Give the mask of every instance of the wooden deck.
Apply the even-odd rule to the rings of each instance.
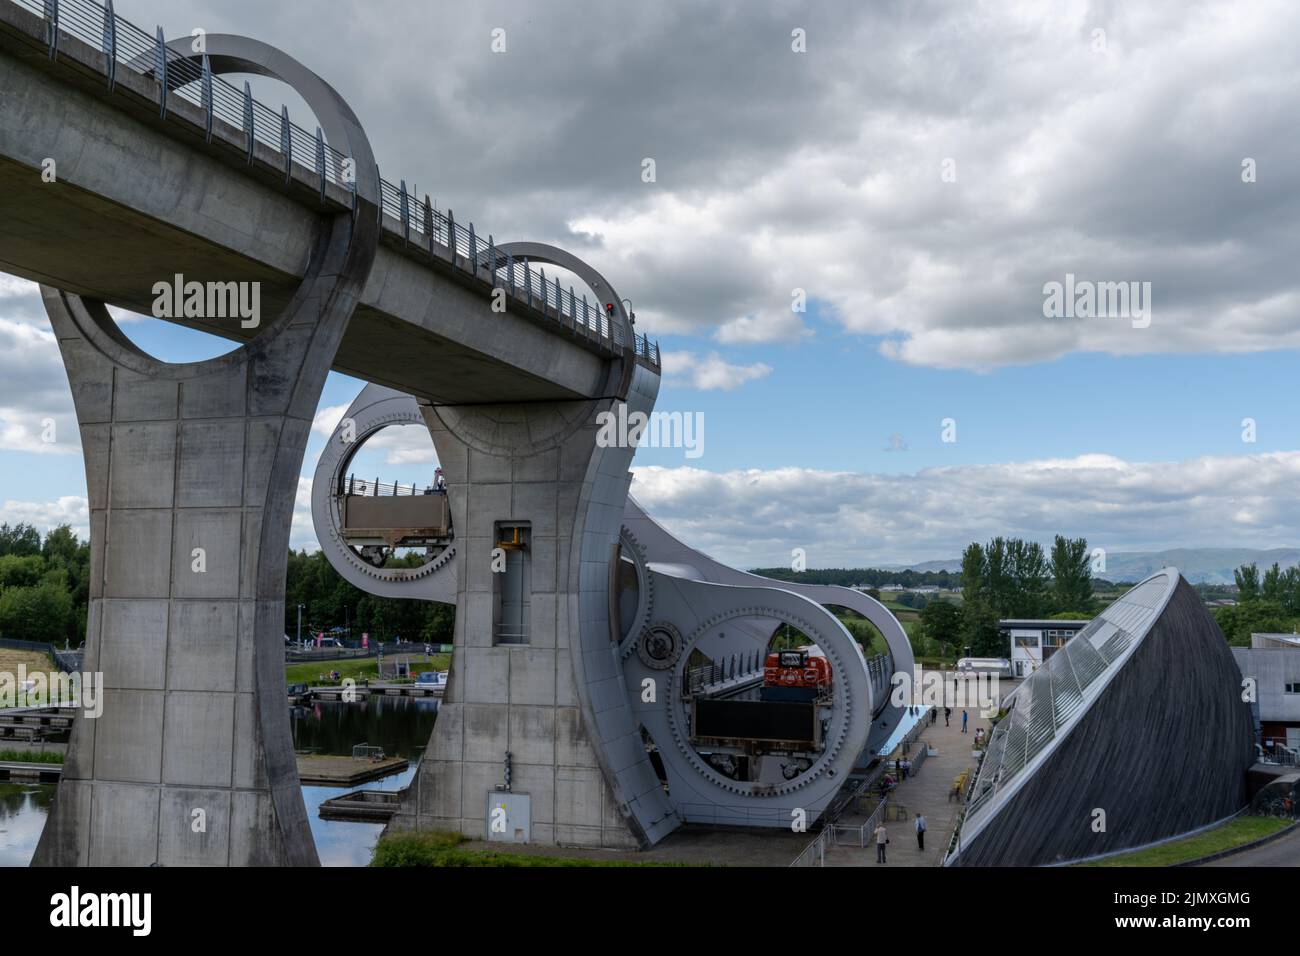
[[[301,782],[305,785],[350,787],[406,770],[410,763],[406,758],[392,757],[377,761],[347,756],[298,755],[297,762]]]

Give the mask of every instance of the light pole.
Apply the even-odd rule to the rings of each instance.
[[[297,606],[297,642],[300,648],[302,643],[301,636],[303,604],[299,603]]]

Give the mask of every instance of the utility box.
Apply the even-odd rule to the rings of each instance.
[[[530,795],[505,791],[488,791],[486,803],[486,838],[488,842],[530,843]]]

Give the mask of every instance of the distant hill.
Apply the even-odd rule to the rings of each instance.
[[[1276,562],[1283,568],[1300,564],[1300,548],[1284,548],[1263,550],[1238,548],[1193,548],[1148,552],[1109,552],[1106,557],[1106,570],[1098,576],[1113,581],[1137,581],[1164,567],[1176,566],[1191,583],[1234,584],[1233,571],[1243,564],[1256,563],[1262,572]],[[896,565],[886,566],[883,570],[944,571],[960,571],[960,559],[930,561],[908,566]]]

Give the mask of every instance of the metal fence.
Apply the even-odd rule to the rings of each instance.
[[[911,760],[911,766],[908,775],[913,776],[916,774],[928,755],[929,750],[928,745],[923,745],[917,749],[916,755],[908,758]]]
[[[881,800],[866,821],[861,824],[842,824],[832,821],[827,823],[819,833],[789,865],[793,868],[800,867],[824,867],[825,855],[828,846],[853,846],[861,849],[870,845],[875,829],[885,818],[890,798],[886,795]]]
[[[358,478],[350,475],[344,483],[344,495],[384,497],[419,496],[444,493],[443,489],[429,485],[392,483],[385,483],[375,479]]]
[[[12,0],[47,21],[46,38],[51,58],[57,57],[61,35],[70,36],[105,54],[104,76],[110,92],[115,88],[120,68],[151,78],[158,84],[159,116],[166,119],[170,98],[177,97],[202,110],[205,140],[211,142],[214,136],[243,145],[250,165],[259,144],[281,155],[286,185],[293,179],[295,165],[317,178],[322,204],[331,183],[351,194],[354,212],[358,205],[355,162],[326,141],[319,125],[312,134],[291,119],[286,105],[277,112],[254,98],[247,80],[241,89],[212,72],[208,57],[196,50],[197,60],[169,49],[161,26],[152,34],[115,14],[113,0]],[[622,324],[613,320],[617,303],[588,303],[585,293],[579,298],[571,287],[564,291],[557,275],[548,281],[544,269],[534,271],[529,262],[498,253],[491,233],[484,240],[473,224],[458,224],[452,211],[435,210],[427,194],[421,201],[402,179],[397,185],[379,175],[381,222],[386,228],[477,275],[485,269],[493,283],[573,329],[580,329],[621,349],[627,345]],[[659,369],[661,365],[659,346],[633,331],[633,353]],[[396,227],[384,222],[384,214],[394,219]]]
[[[747,654],[734,655],[720,660],[710,660],[703,664],[687,671],[685,682],[687,695],[693,695],[710,686],[740,679],[755,677],[763,672],[764,657],[759,649]]]
[[[860,824],[851,824],[832,823],[826,828],[830,833],[831,844],[838,846],[853,846],[860,849],[865,848],[872,842],[875,829],[885,817],[889,803],[889,796],[885,795],[880,801],[867,820]]]
[[[363,659],[371,657],[382,656],[382,645],[375,642],[368,648],[351,648],[324,647],[320,649],[294,650],[286,650],[285,659],[287,663],[327,662],[334,661]]]
[[[46,653],[52,658],[62,673],[77,673],[81,671],[84,658],[84,649],[62,650],[47,642],[35,642],[8,638],[0,640],[0,647],[5,647],[17,650],[26,650]]]
[[[930,723],[928,716],[932,709],[929,705],[919,708],[921,719],[909,730],[900,743],[901,750],[904,755],[909,755],[912,745],[918,740]]]
[[[825,827],[791,863],[789,867],[824,867],[825,851],[831,839],[831,827]]]
[[[1274,740],[1266,740],[1263,747],[1259,748],[1260,762],[1267,764],[1293,767],[1300,766],[1300,752],[1287,746],[1285,739],[1276,739]]]

